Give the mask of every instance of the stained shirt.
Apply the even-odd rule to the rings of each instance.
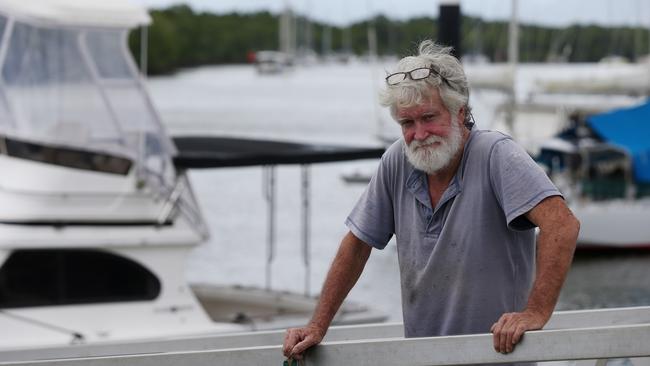
[[[545,198],[561,194],[544,172],[519,145],[503,133],[473,129],[465,145],[462,159],[455,175],[435,207],[431,205],[426,174],[410,165],[404,153],[404,140],[399,140],[386,151],[373,178],[346,220],[346,224],[354,235],[374,248],[383,249],[395,234],[400,272],[405,337],[416,337],[479,333],[488,333],[492,324],[504,313],[524,310],[533,279],[535,248],[534,225],[523,216]]]

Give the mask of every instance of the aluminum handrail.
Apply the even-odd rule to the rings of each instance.
[[[0,351],[0,361],[17,360],[84,357],[94,355],[109,355],[125,353],[143,353],[188,350],[199,350],[276,345],[282,343],[284,330],[271,331],[222,334],[209,336],[189,337],[152,341],[133,341],[126,343],[117,343],[65,346],[18,350]],[[556,312],[544,329],[573,328],[629,324],[650,323],[650,307],[635,307],[631,308],[622,308]],[[343,326],[332,327],[326,336],[324,341],[337,341],[359,339],[403,337],[403,328],[401,323],[384,323],[382,324]]]
[[[492,346],[492,335],[488,334],[422,338],[397,338],[326,342],[314,348],[306,354],[304,365],[452,365],[486,364],[499,363],[644,357],[650,356],[650,324],[534,331],[526,334],[514,352],[506,355],[495,352]],[[281,345],[218,350],[173,352],[161,353],[37,361],[33,362],[7,362],[0,365],[41,366],[49,365],[92,366],[104,366],[127,365],[133,366],[176,365],[210,366],[215,365],[278,365],[282,364]]]
[[[261,352],[265,346],[270,346],[277,353],[276,357],[280,355],[279,346],[283,341],[284,331],[253,332],[224,334],[212,336],[192,337],[153,341],[136,341],[125,343],[82,345],[6,351],[0,351],[0,361],[37,360],[117,355],[180,352],[233,349],[256,349]],[[650,307],[634,307],[628,308],[604,309],[556,312],[542,332],[562,331],[568,329],[608,329],[612,326],[625,327],[649,326],[650,322]],[[403,340],[403,328],[401,323],[342,326],[332,327],[323,341],[325,345],[345,344],[345,342],[375,342],[369,340]],[[533,338],[537,332],[528,332],[525,339]],[[646,348],[650,350],[650,337],[645,337]],[[492,337],[488,335],[472,335],[465,339],[474,340],[470,337]],[[458,339],[457,337],[428,338],[432,340],[445,338]],[[464,348],[463,342],[455,347]],[[481,364],[489,361],[480,361]]]

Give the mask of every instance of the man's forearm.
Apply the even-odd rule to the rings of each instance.
[[[552,314],[572,261],[576,241],[580,223],[571,215],[565,218],[562,222],[550,227],[541,227],[537,242],[536,277],[527,304],[526,310],[535,312],[543,316],[548,320]]]
[[[554,308],[571,263],[579,229],[579,223],[561,198],[556,195],[545,199],[527,213],[526,217],[540,228],[540,232],[537,242],[537,251],[536,276],[525,311],[504,314],[493,324],[490,330],[493,334],[493,345],[496,352],[507,353],[512,352],[514,345],[519,342],[525,331],[542,329],[552,314]]]
[[[319,301],[310,322],[310,326],[315,326],[322,330],[324,334],[343,301],[360,276],[371,252],[372,248],[355,237],[352,233],[348,233],[343,239],[336,256],[332,264],[328,273],[322,289]]]

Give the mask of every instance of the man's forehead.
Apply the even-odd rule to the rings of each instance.
[[[430,99],[426,99],[419,103],[414,105],[402,107],[397,107],[396,114],[398,118],[407,117],[418,116],[427,113],[440,112],[446,109],[442,103],[434,98]]]
[[[425,101],[425,102],[411,106],[403,107],[397,109],[397,115],[400,117],[405,116],[419,115],[424,113],[436,111],[438,108],[430,101]]]

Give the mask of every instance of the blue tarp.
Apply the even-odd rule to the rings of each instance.
[[[601,138],[610,143],[626,149],[631,155],[633,160],[634,177],[637,182],[650,183],[650,99],[643,104],[635,107],[618,109],[605,113],[595,115],[588,117],[587,122],[590,126]]]

